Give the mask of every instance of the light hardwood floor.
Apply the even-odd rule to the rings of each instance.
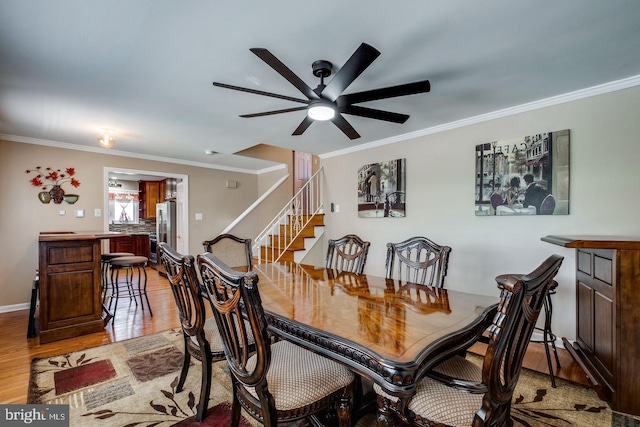
[[[152,317],[124,299],[120,301],[114,322],[109,324],[104,331],[79,337],[41,345],[38,338],[27,339],[28,310],[0,314],[0,403],[26,403],[31,360],[74,351],[159,332],[179,326],[179,321],[172,294],[166,279],[158,274],[156,270],[148,268],[148,284],[147,291],[154,315]],[[560,349],[562,369],[558,373],[558,377],[588,385],[588,381],[582,370],[571,358],[566,350]],[[529,347],[524,366],[531,369],[547,373],[547,364],[542,344],[532,343]],[[484,350],[480,344],[471,349],[481,354]]]

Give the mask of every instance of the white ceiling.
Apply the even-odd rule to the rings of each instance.
[[[115,129],[116,151],[135,156],[173,159],[178,162],[258,170],[270,163],[231,154],[264,143],[321,155],[375,142],[627,78],[640,76],[640,0],[547,0],[408,0],[311,1],[275,0],[212,1],[208,0],[0,0],[0,135],[22,142],[75,144],[96,150],[98,130],[105,127]],[[382,53],[344,93],[351,93],[426,79],[431,81],[431,93],[375,101],[360,105],[411,115],[403,125],[352,116],[345,117],[363,137],[351,141],[330,122],[316,122],[301,136],[290,135],[306,115],[304,111],[247,119],[238,115],[300,106],[292,102],[214,87],[213,81],[296,97],[304,97],[292,85],[248,50],[253,47],[266,48],[313,88],[319,80],[311,74],[311,62],[326,58],[339,69],[363,41],[373,46]],[[224,153],[216,156],[205,156],[205,149]]]

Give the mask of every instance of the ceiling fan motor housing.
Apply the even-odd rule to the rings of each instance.
[[[332,63],[326,60],[318,60],[314,61],[312,65],[313,75],[319,78],[325,78],[331,75],[332,69]]]

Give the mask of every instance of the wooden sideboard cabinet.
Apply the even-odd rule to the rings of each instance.
[[[640,239],[595,237],[547,236],[541,240],[576,250],[576,340],[572,343],[563,337],[564,345],[585,371],[601,399],[608,401],[614,410],[640,416],[640,399],[637,392],[640,381]]]

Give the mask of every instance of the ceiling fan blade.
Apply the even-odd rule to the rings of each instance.
[[[300,124],[294,131],[292,135],[298,136],[303,134],[313,121],[313,119],[312,119],[307,116],[306,116],[302,122]]]
[[[357,131],[353,128],[341,114],[337,114],[331,121],[346,135],[352,140],[354,139],[361,138]]]
[[[271,115],[291,112],[303,110],[305,110],[309,107],[304,106],[302,107],[297,107],[285,109],[269,111],[266,112],[249,114],[242,115],[238,116],[244,118],[249,118],[266,116]]]
[[[332,101],[336,100],[349,85],[376,59],[380,55],[380,51],[363,42],[326,86],[322,92],[325,97]]]
[[[382,99],[401,96],[430,92],[430,82],[427,80],[422,81],[394,86],[343,95],[337,98],[335,103],[339,106]]]
[[[303,81],[284,64],[266,49],[262,48],[252,48],[249,50],[261,59],[293,85],[309,99],[319,99],[319,96]]]
[[[380,110],[357,106],[349,105],[344,107],[340,108],[340,112],[345,114],[349,114],[362,117],[374,119],[403,124],[410,116],[405,114],[396,113]]]
[[[283,95],[246,88],[235,86],[217,82],[213,82],[213,85],[219,87],[255,94],[272,97],[285,100],[302,103],[308,104],[310,100],[305,100],[291,97]]]

